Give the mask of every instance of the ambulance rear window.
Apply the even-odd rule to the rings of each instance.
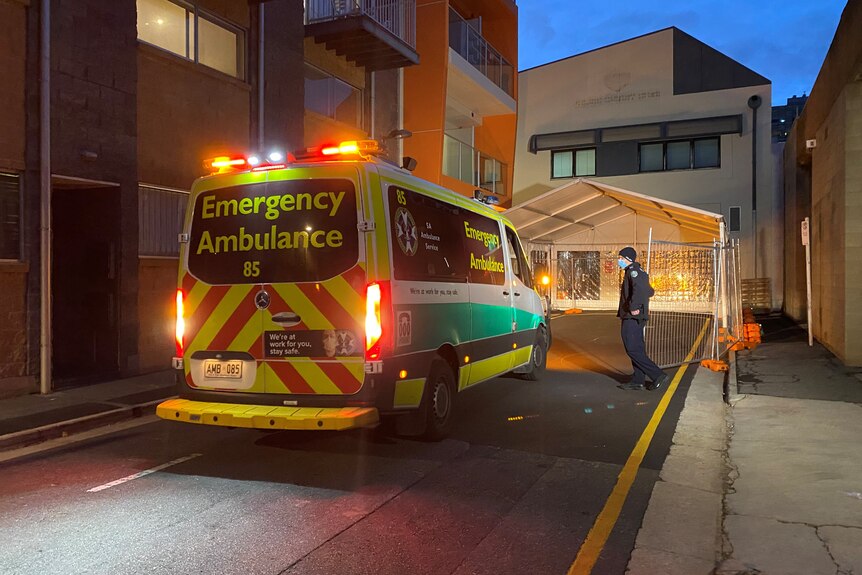
[[[271,182],[220,188],[199,193],[195,201],[188,251],[188,265],[190,273],[202,281],[212,284],[275,283],[321,281],[339,275],[357,263],[359,236],[357,225],[356,188],[351,181],[340,179],[315,179]]]

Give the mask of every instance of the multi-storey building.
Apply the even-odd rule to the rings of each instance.
[[[448,4],[426,22],[416,18],[436,10],[414,0],[306,1],[157,0],[79,1],[0,0],[0,232],[0,394],[12,394],[165,369],[173,352],[173,298],[177,274],[177,236],[190,183],[202,173],[202,160],[223,152],[288,150],[359,137],[384,138],[394,159],[399,156],[401,142],[388,137],[403,127],[417,134],[407,148],[423,169],[435,165],[441,182],[445,111],[456,84],[448,75],[471,74],[461,81],[471,98],[493,91],[497,100],[493,107],[478,106],[479,123],[466,143],[499,162],[486,186],[511,181],[514,129],[514,61],[516,26],[513,3],[478,5],[463,14],[483,16],[480,34],[471,33],[468,44],[483,55],[475,64],[438,65],[434,59],[450,58],[446,37],[450,28]],[[418,69],[420,61],[432,69],[422,89],[439,94],[437,111],[417,109],[421,95],[404,111],[402,85],[414,86],[403,70]],[[431,131],[436,121],[437,147],[427,146],[424,131]],[[512,63],[504,72],[501,53]],[[39,106],[43,93],[50,105]]]
[[[785,142],[789,132],[794,122],[800,115],[808,98],[804,93],[801,97],[795,95],[787,100],[786,105],[772,106],[772,138],[773,142]]]
[[[777,242],[780,228],[772,174],[769,127],[770,123],[771,81],[677,28],[669,28],[526,70],[519,73],[519,102],[514,201],[515,205],[560,186],[574,178],[588,178],[646,195],[724,215],[730,238],[741,241],[742,279],[771,280],[771,300],[765,306],[780,306],[781,265]],[[616,228],[627,234],[632,221],[621,219],[602,230],[608,235]]]

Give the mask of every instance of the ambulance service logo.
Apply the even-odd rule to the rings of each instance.
[[[418,233],[414,218],[406,208],[399,207],[395,215],[395,222],[397,241],[403,253],[409,256],[415,255],[418,245]]]

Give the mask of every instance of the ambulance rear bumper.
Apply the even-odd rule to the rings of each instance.
[[[188,423],[230,427],[283,430],[344,430],[376,426],[379,422],[379,415],[376,408],[368,407],[335,407],[331,408],[311,407],[291,407],[205,402],[185,399],[170,399],[161,403],[156,410],[157,415],[163,419]]]

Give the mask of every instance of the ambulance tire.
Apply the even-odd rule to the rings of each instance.
[[[547,360],[547,352],[549,344],[548,332],[544,326],[539,326],[536,333],[536,339],[531,353],[530,362],[525,373],[522,376],[525,380],[536,381],[542,377],[546,368]]]
[[[420,437],[427,441],[438,441],[443,439],[451,432],[454,421],[455,381],[452,369],[446,361],[438,357],[432,361],[422,402],[421,411],[424,415],[425,423],[425,428]]]

